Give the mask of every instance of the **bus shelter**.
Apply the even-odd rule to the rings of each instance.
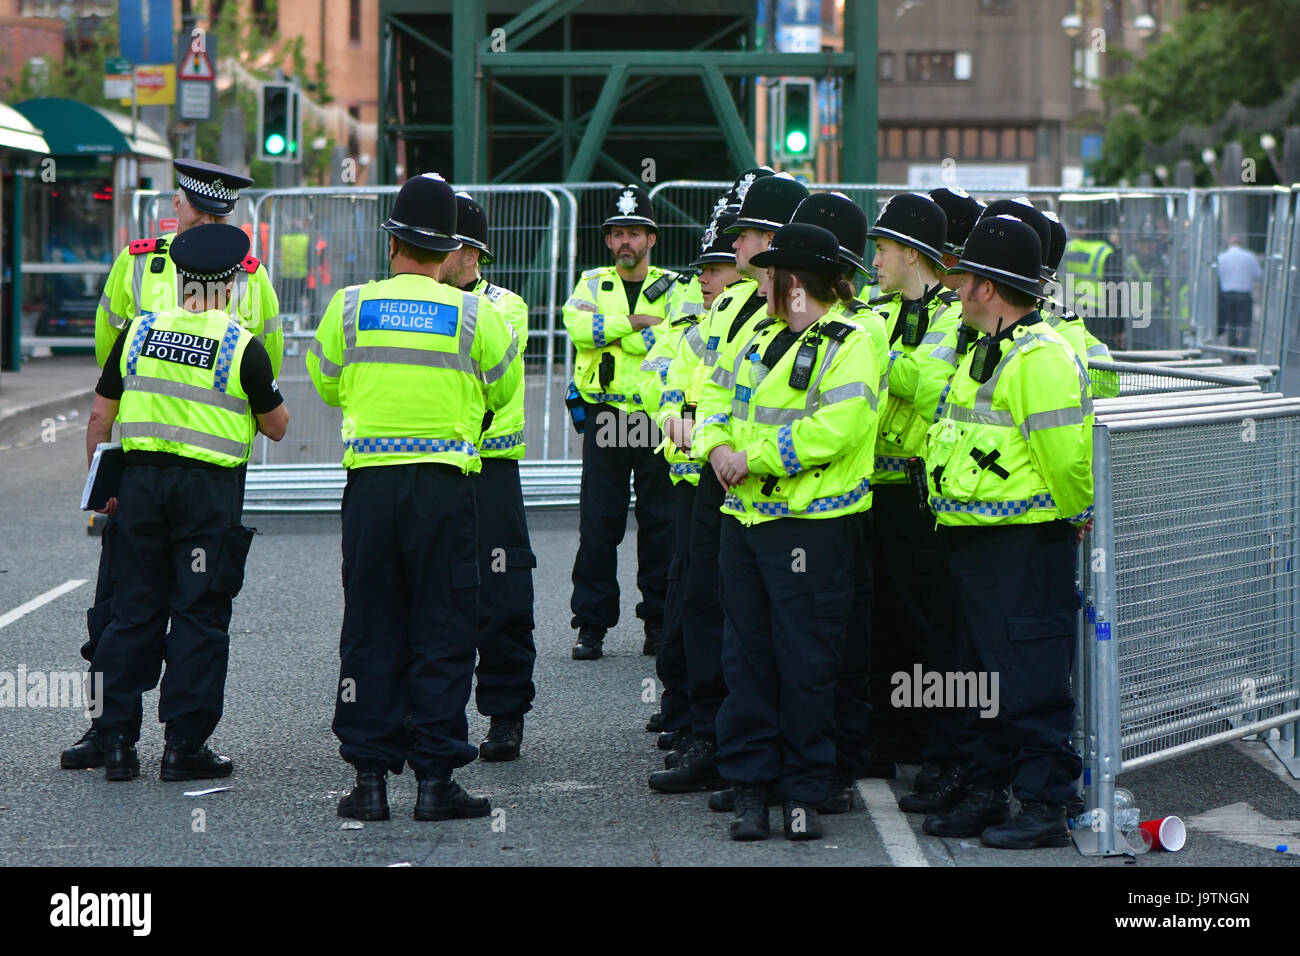
[[[19,340],[20,334],[19,318],[22,314],[21,245],[14,238],[21,235],[22,211],[21,190],[15,188],[22,172],[30,168],[50,151],[40,129],[9,105],[0,104],[0,370],[17,370],[20,360]]]

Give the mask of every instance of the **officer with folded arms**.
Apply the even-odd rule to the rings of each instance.
[[[980,837],[985,846],[1020,849],[1067,844],[1064,806],[1072,799],[1082,763],[1070,744],[1073,720],[1070,674],[1078,601],[1074,585],[1076,548],[1092,514],[1092,402],[1087,376],[1067,342],[1039,316],[1041,245],[1035,230],[1012,216],[994,216],[977,222],[953,271],[964,275],[960,289],[964,320],[984,333],[964,358],[947,397],[943,417],[928,430],[925,455],[930,507],[939,524],[938,536],[957,597],[956,622],[965,660],[984,673],[998,675],[997,714],[983,717],[975,707],[964,710],[961,741],[963,800],[950,810],[926,817],[922,829],[935,836]],[[1009,820],[1008,781],[1021,805],[1019,815]]]
[[[783,798],[787,839],[817,839],[823,835],[817,807],[829,800],[835,760],[835,693],[847,623],[856,595],[855,573],[865,560],[867,530],[862,516],[870,506],[871,443],[862,437],[874,433],[879,375],[870,338],[855,323],[827,316],[835,300],[852,296],[834,233],[802,222],[777,229],[769,250],[752,257],[753,266],[767,269],[769,322],[762,323],[737,352],[732,403],[700,421],[694,440],[697,453],[708,457],[718,484],[726,487],[719,554],[721,598],[725,614],[722,662],[728,694],[717,716],[718,768],[735,789],[732,840],[764,839],[768,833],[767,791],[774,790]]]
[[[123,546],[117,551],[111,620],[95,653],[94,666],[104,674],[102,712],[93,725],[109,781],[128,781],[140,772],[136,749],[142,718],[141,695],[157,684],[165,657],[167,665],[160,692],[159,720],[167,726],[161,778],[174,781],[229,776],[234,770],[232,760],[215,754],[205,743],[222,717],[232,603],[240,589],[253,532],[240,524],[243,467],[258,429],[276,442],[284,436],[289,416],[274,380],[268,351],[223,309],[250,242],[239,228],[223,224],[207,224],[188,229],[169,244],[168,254],[183,285],[179,307],[144,314],[131,322],[109,351],[87,428],[87,457],[110,435],[114,418],[120,422],[125,465],[119,494],[105,510],[116,514]]]

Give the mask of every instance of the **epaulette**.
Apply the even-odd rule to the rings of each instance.
[[[586,270],[582,273],[582,278],[595,278],[605,274],[614,267],[597,267],[592,269]]]
[[[489,283],[483,289],[481,294],[493,302],[499,302],[505,295],[507,290]]]
[[[888,293],[869,299],[867,304],[872,307],[884,304],[894,299],[897,293]]]
[[[675,319],[670,323],[670,327],[674,327],[691,324],[697,324],[699,320],[698,316],[692,314],[688,314]]]
[[[718,312],[723,310],[731,303],[731,296],[728,296],[717,303],[716,301],[713,307],[713,311]]]
[[[755,324],[754,328],[755,332],[764,329],[773,324],[776,320],[771,317],[766,317]]]
[[[949,290],[942,293],[939,293],[938,298],[949,304],[960,300],[960,293],[956,290]]]
[[[1042,338],[1036,333],[1030,332],[1028,326],[1018,325],[1013,332],[1013,337],[1019,346],[1019,351],[1022,353],[1032,351],[1042,345]]]
[[[854,325],[836,320],[832,320],[823,324],[821,330],[822,334],[838,342],[843,342],[851,332],[855,331],[859,328]]]
[[[855,314],[864,310],[868,310],[870,306],[859,299],[855,298],[844,303],[844,309],[850,314]]]
[[[242,260],[241,265],[242,270],[250,275],[255,273],[261,265],[261,260],[250,254]]]
[[[678,275],[677,282],[684,284],[689,284],[691,280],[698,276],[700,274],[699,270],[686,269],[681,271]]]
[[[145,239],[131,240],[128,245],[128,251],[132,255],[146,254],[165,251],[167,244],[166,237]]]

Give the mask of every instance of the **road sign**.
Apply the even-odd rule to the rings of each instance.
[[[135,65],[136,89],[136,97],[138,105],[170,105],[174,103],[176,91],[175,84],[175,63],[163,63],[154,65],[140,64]],[[130,90],[121,102],[123,106],[131,106]]]
[[[131,99],[132,63],[128,60],[119,56],[106,59],[103,95],[105,99]]]
[[[181,121],[208,121],[214,119],[216,100],[214,63],[217,59],[217,44],[215,36],[205,36],[202,43],[192,39],[189,34],[179,33],[177,39],[177,119]]]
[[[206,51],[191,50],[186,52],[178,68],[178,80],[187,81],[214,81],[215,75],[211,60]]]

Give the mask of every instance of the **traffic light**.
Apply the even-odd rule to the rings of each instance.
[[[299,90],[290,82],[269,82],[262,85],[259,106],[258,141],[258,154],[260,159],[271,162],[300,162],[300,131]]]
[[[785,161],[810,161],[815,156],[816,131],[815,116],[816,94],[815,81],[807,78],[782,78],[780,82],[777,99],[774,152],[777,157]]]

